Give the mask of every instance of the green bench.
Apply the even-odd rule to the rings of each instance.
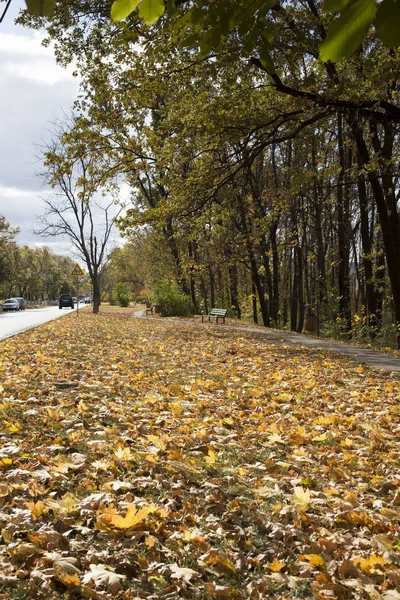
[[[210,322],[212,318],[215,318],[217,324],[219,321],[219,319],[222,319],[222,323],[225,323],[226,313],[227,315],[227,309],[224,309],[212,308],[209,314],[207,315],[202,315],[202,322],[204,322],[204,319],[207,318],[209,322]]]

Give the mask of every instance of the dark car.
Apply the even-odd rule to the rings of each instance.
[[[26,304],[24,298],[20,297],[16,297],[15,300],[17,300],[19,304],[20,310],[25,310],[26,308]]]
[[[64,307],[69,307],[73,309],[74,308],[74,304],[72,296],[68,294],[61,294],[59,300],[59,309],[61,309]]]
[[[3,312],[14,311],[18,311],[20,310],[20,306],[18,300],[15,298],[6,299],[2,306],[2,308]]]

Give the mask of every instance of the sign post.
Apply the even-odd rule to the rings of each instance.
[[[83,276],[83,274],[84,274],[82,269],[78,263],[76,263],[72,270],[71,275],[76,277],[76,284],[77,312],[77,318],[79,315],[79,277]]]

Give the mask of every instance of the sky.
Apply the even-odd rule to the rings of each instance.
[[[40,197],[44,192],[38,173],[41,169],[38,146],[50,141],[52,123],[70,113],[72,105],[78,93],[79,80],[73,76],[73,66],[66,68],[57,65],[50,47],[46,48],[40,45],[45,33],[28,29],[14,24],[14,20],[23,4],[23,0],[13,0],[0,28],[0,214],[6,218],[12,227],[19,227],[20,231],[16,240],[18,244],[33,247],[46,245],[57,253],[71,253],[72,249],[68,241],[55,238],[44,240],[34,234],[33,230],[39,226],[37,218],[43,211],[43,204]],[[5,3],[1,2],[0,7],[1,14]]]

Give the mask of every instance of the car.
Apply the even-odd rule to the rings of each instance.
[[[2,306],[2,308],[3,312],[14,311],[16,311],[15,312],[20,310],[20,305],[17,299],[15,298],[6,299]]]
[[[74,302],[72,296],[68,294],[61,294],[59,300],[59,309],[61,309],[64,307],[69,307],[73,309],[74,309]]]
[[[26,303],[24,299],[25,298],[19,297],[14,298],[18,301],[20,308],[20,310],[25,310],[26,308]]]
[[[87,304],[91,304],[92,300],[91,297],[87,296],[84,299],[84,303]]]

